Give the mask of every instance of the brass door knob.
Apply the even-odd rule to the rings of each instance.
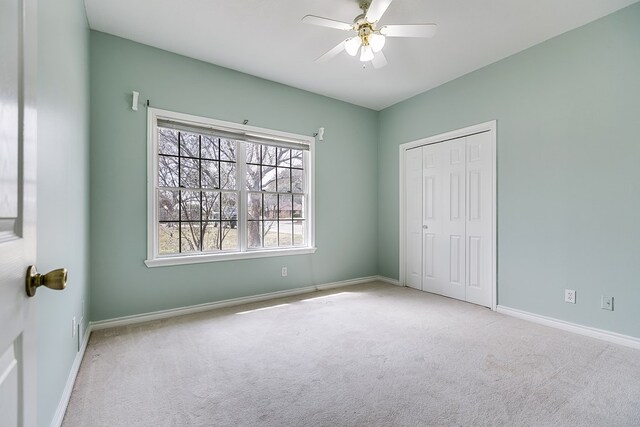
[[[25,286],[26,286],[26,292],[29,297],[35,296],[37,288],[41,286],[56,290],[61,290],[65,289],[67,281],[67,269],[63,268],[53,270],[43,275],[37,272],[36,267],[32,265],[28,267]]]

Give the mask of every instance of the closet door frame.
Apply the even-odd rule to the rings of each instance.
[[[492,296],[491,309],[495,311],[497,307],[497,158],[496,141],[497,121],[495,120],[428,137],[405,143],[399,146],[399,271],[399,284],[407,287],[406,280],[406,223],[405,219],[406,193],[405,170],[407,151],[414,148],[431,144],[439,143],[480,133],[489,132],[493,154],[492,181],[492,259],[491,264],[492,276]]]

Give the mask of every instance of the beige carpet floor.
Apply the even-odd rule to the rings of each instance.
[[[640,351],[565,332],[505,316],[477,306],[409,289],[378,283],[362,285],[93,332],[71,398],[63,426],[447,426],[496,425],[517,426],[640,426]]]

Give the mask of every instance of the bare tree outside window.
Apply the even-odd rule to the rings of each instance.
[[[237,186],[236,141],[159,127],[158,132],[158,187],[159,253],[164,254],[219,251],[237,249],[238,245],[237,220],[238,190]]]
[[[261,248],[300,246],[304,245],[304,158],[302,150],[260,144],[246,143],[246,187],[248,191],[248,248]]]

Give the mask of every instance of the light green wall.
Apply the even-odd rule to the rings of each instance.
[[[398,144],[493,119],[498,119],[499,304],[634,336],[640,336],[640,256],[639,193],[640,170],[640,3],[378,113],[96,32],[89,36],[83,2],[76,0],[39,3],[38,234],[38,267],[42,272],[65,265],[70,270],[68,290],[38,292],[38,425],[50,425],[76,353],[76,341],[71,336],[71,317],[97,320],[376,274],[398,278]],[[325,125],[327,139],[317,145],[317,253],[313,255],[147,269],[143,264],[146,253],[146,110],[130,111],[130,91],[137,90],[157,107],[238,122],[248,118],[252,125],[305,134]],[[601,293],[616,296],[616,311],[610,313],[598,308]],[[577,289],[577,305],[562,303],[563,288]],[[91,94],[91,146],[89,154],[89,90]],[[91,311],[89,315],[89,252],[91,269]],[[280,266],[289,267],[289,277],[280,278]],[[89,189],[91,193],[89,230]]]
[[[85,319],[84,328],[89,320],[88,308],[89,296],[88,267],[89,205],[88,183],[89,123],[89,31],[82,0],[61,0],[57,1],[40,1],[38,9],[38,161],[37,223],[38,233],[37,266],[42,273],[62,266],[69,269],[68,288],[60,293],[45,289],[39,290],[36,298],[38,338],[38,426],[49,426],[59,402],[77,351],[77,341],[72,336],[72,317]],[[83,299],[86,303],[83,314]]]
[[[568,321],[640,337],[640,97],[640,4],[635,4],[614,14],[572,31],[382,111],[380,117],[378,176],[378,273],[390,277],[398,278],[398,144],[491,120],[497,119],[498,193],[498,304]],[[615,312],[607,312],[599,308],[601,294],[615,296]],[[576,289],[577,305],[563,303],[563,288]]]
[[[92,321],[330,282],[377,274],[377,237],[375,232],[377,223],[377,112],[292,88],[101,33],[91,31],[91,279],[92,283],[91,304]],[[141,93],[141,100],[150,99],[151,106],[234,122],[248,119],[250,125],[309,135],[322,126],[326,127],[325,140],[316,145],[316,235],[317,253],[309,255],[210,263],[194,265],[148,268],[142,263],[146,257],[146,107],[137,112],[131,111],[131,93],[134,89]],[[281,266],[288,266],[288,277],[281,278]]]

